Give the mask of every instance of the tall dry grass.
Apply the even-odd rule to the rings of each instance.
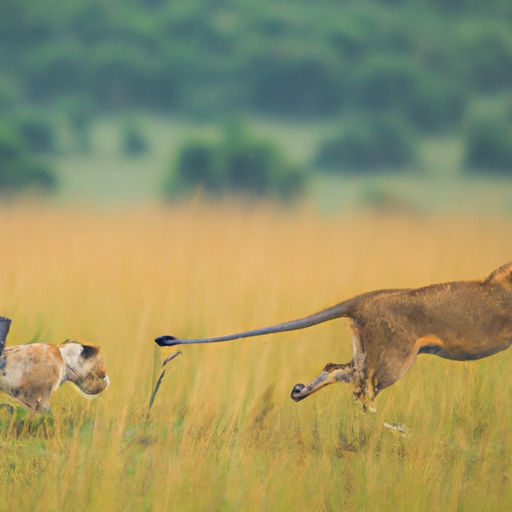
[[[510,351],[473,363],[457,363],[422,355],[408,375],[378,397],[376,416],[362,414],[345,385],[332,386],[296,405],[288,396],[293,385],[316,376],[328,361],[345,362],[352,358],[348,322],[341,320],[299,332],[210,346],[189,346],[169,366],[148,420],[148,403],[161,359],[172,351],[155,349],[152,339],[161,334],[188,336],[220,335],[300,317],[361,292],[385,287],[411,287],[486,274],[512,258],[512,221],[507,218],[433,218],[362,214],[323,218],[307,208],[289,211],[271,205],[209,204],[199,200],[166,208],[144,207],[111,212],[17,203],[0,207],[0,313],[13,319],[8,345],[32,341],[61,342],[68,337],[102,344],[112,383],[107,392],[87,402],[66,383],[52,398],[52,414],[31,420],[26,414],[0,409],[0,510],[214,511],[291,510],[413,511],[448,510],[481,511],[508,510],[512,504],[511,482],[512,427]],[[382,428],[383,421],[405,423],[412,433],[406,439]]]

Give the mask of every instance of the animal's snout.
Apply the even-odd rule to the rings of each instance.
[[[303,384],[296,384],[292,390],[291,395],[292,399],[297,402],[301,400],[306,396],[308,395],[303,395],[303,393],[306,388],[307,387]]]

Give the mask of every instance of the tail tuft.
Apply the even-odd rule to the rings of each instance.
[[[155,341],[159,346],[172,346],[180,344],[178,338],[168,335],[164,335],[156,338]]]

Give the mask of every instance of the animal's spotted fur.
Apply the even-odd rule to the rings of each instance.
[[[2,350],[0,357],[0,390],[11,396],[28,408],[39,413],[46,412],[50,406],[49,400],[52,393],[63,383],[67,381],[73,382],[85,395],[96,395],[105,389],[109,385],[109,381],[100,347],[95,345],[87,345],[76,342],[66,342],[61,345],[38,343],[9,347]],[[10,324],[10,320],[0,317],[0,344],[3,349]]]

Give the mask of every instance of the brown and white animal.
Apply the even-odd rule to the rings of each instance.
[[[298,384],[292,389],[292,400],[299,401],[329,384],[337,382],[351,383],[356,398],[361,401],[365,411],[380,391],[390,386],[406,374],[413,364],[418,354],[432,354],[448,359],[461,361],[478,359],[492,355],[509,347],[512,342],[512,262],[481,279],[468,280],[438,284],[416,289],[395,289],[376,291],[363,294],[307,317],[269,327],[216,338],[198,339],[178,339],[171,336],[156,337],[156,343],[162,347],[192,343],[212,343],[306,328],[324,322],[342,317],[350,317],[353,334],[354,357],[350,362],[343,364],[328,363],[319,376],[306,385]]]
[[[52,393],[62,384],[67,381],[73,382],[86,396],[96,395],[106,389],[109,384],[109,379],[106,373],[104,360],[99,346],[81,344],[77,342],[66,342],[60,346],[43,343],[36,343],[5,348],[5,341],[11,321],[5,317],[0,317],[0,356],[0,390],[14,398],[28,408],[38,413],[48,412],[50,405],[49,400]]]

